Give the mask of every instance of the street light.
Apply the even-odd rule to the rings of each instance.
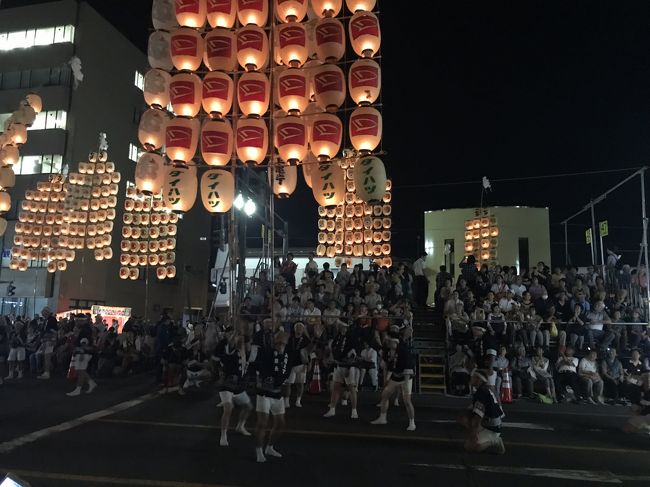
[[[239,193],[235,199],[233,203],[236,209],[241,211],[243,209],[244,205],[244,201],[243,197],[241,193]]]
[[[256,204],[249,198],[246,202],[243,209],[245,214],[250,217],[251,216],[255,213],[256,209]]]

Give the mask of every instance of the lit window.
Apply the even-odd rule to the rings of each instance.
[[[143,152],[139,147],[131,143],[129,145],[129,159],[133,161],[133,162],[137,162],[142,154]]]
[[[43,156],[22,156],[20,162],[20,175],[26,175],[41,174]]]
[[[36,117],[31,127],[27,127],[29,131],[40,130],[61,129],[65,130],[67,126],[67,112],[63,110],[58,110],[56,111],[43,111],[36,115]],[[4,123],[11,115],[10,113],[0,114],[0,125],[3,125]]]
[[[138,71],[136,69],[135,74],[135,76],[134,83],[136,87],[142,91],[144,91],[144,75]]]
[[[63,156],[58,154],[45,154],[47,155],[25,156],[20,157],[18,163],[12,167],[16,175],[26,175],[45,174],[60,173],[63,165]]]
[[[46,46],[59,43],[70,43],[74,42],[75,27],[71,25],[64,25],[37,29],[33,29],[7,33],[0,33],[0,51],[6,51],[15,49],[26,48],[37,46]]]

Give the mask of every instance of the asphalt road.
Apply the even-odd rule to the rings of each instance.
[[[337,418],[323,419],[327,401],[326,396],[305,396],[303,409],[290,408],[287,414],[288,429],[276,445],[285,457],[256,464],[253,439],[230,433],[230,447],[219,447],[217,395],[202,397],[157,394],[148,375],[103,381],[93,394],[68,399],[63,393],[71,388],[62,380],[44,383],[33,380],[0,387],[0,472],[13,471],[27,479],[33,487],[136,485],[178,487],[257,486],[350,486],[405,485],[490,486],[497,485],[556,486],[567,485],[650,485],[650,436],[629,436],[619,431],[628,414],[626,408],[609,406],[554,406],[520,403],[506,408],[504,436],[507,452],[502,456],[464,453],[462,449],[463,433],[453,420],[468,401],[438,396],[419,396],[416,401],[417,432],[406,432],[407,421],[403,409],[390,408],[388,426],[374,426],[368,423],[377,416],[376,396],[368,392],[364,397],[359,420],[349,420],[349,408],[339,407]],[[251,432],[254,427],[254,416],[247,423]]]

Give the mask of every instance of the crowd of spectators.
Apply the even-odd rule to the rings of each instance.
[[[493,369],[493,375],[489,379],[496,395],[500,397],[502,380],[506,373],[510,374],[515,399],[526,397],[538,399],[544,402],[573,401],[619,404],[639,401],[642,393],[649,390],[650,364],[650,335],[644,308],[633,306],[628,297],[627,275],[622,266],[612,265],[606,277],[590,266],[582,274],[573,266],[551,269],[542,262],[520,275],[514,266],[477,266],[471,257],[460,264],[461,273],[455,283],[443,265],[436,277],[435,307],[442,312],[446,325],[450,351],[448,363],[451,393],[467,394],[470,374],[475,367]]]

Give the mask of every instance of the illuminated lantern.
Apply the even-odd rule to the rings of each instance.
[[[286,162],[292,164],[296,164],[305,158],[308,150],[307,135],[307,129],[304,121],[300,117],[290,116],[276,121],[275,126],[275,135],[274,140],[281,159]]]
[[[166,208],[178,213],[183,213],[192,208],[196,199],[198,184],[196,166],[188,167],[175,167],[169,168],[166,172],[165,182],[163,188],[163,200]]]
[[[236,131],[236,150],[238,158],[243,162],[253,162],[260,164],[266,156],[268,151],[268,129],[264,120],[260,118],[240,118],[237,124]]]
[[[12,166],[16,164],[19,160],[20,156],[18,148],[12,145],[7,145],[0,149],[0,166]]]
[[[138,190],[147,195],[155,194],[159,193],[164,183],[165,174],[163,157],[154,153],[144,153],[138,160],[135,171],[135,182]]]
[[[480,219],[480,223],[481,227],[489,227],[490,225],[490,219],[486,217],[487,218],[482,218]]]
[[[9,167],[0,167],[0,189],[5,189],[14,187],[16,179],[14,171]]]
[[[316,54],[318,59],[324,62],[337,62],[345,55],[345,33],[343,25],[340,21],[334,18],[326,18],[318,21],[315,28],[316,48]]]
[[[284,70],[278,77],[278,96],[280,107],[289,114],[299,114],[307,108],[309,104],[309,81],[305,70],[296,68],[290,68]]]
[[[170,74],[160,69],[150,69],[146,74],[144,78],[144,97],[145,101],[149,106],[159,108],[159,109],[166,108],[170,101],[169,87],[171,79]]]
[[[359,107],[354,110],[350,116],[349,127],[350,140],[354,148],[362,153],[367,153],[371,152],[378,146],[381,141],[382,133],[382,116],[380,112],[374,108],[370,107]],[[385,186],[385,179],[380,189],[383,193]]]
[[[350,19],[349,28],[350,41],[356,54],[361,57],[373,57],[379,50],[381,43],[381,32],[378,19],[375,14],[368,12],[358,12]]]
[[[194,117],[199,113],[201,106],[201,97],[202,87],[201,78],[195,74],[189,73],[180,73],[173,76],[170,83],[170,100],[173,111],[177,116]]]
[[[271,167],[270,174],[272,184],[273,192],[278,198],[288,198],[295,190],[297,182],[297,166],[280,164],[276,164]]]
[[[338,66],[331,64],[324,64],[313,69],[314,93],[316,102],[321,109],[331,111],[335,111],[344,103],[346,95],[345,79],[343,71]]]
[[[206,0],[175,0],[175,10],[176,18],[179,24],[184,27],[201,28],[205,24],[206,18]]]
[[[490,230],[490,234],[488,234],[492,237],[496,237],[499,235],[499,231],[498,227],[491,227]]]
[[[166,271],[165,267],[158,267],[156,270],[156,275],[157,279],[161,280],[166,278]]]
[[[242,67],[250,70],[254,70],[263,67],[268,59],[269,51],[269,43],[267,35],[265,31],[257,26],[251,25],[239,29],[236,34],[237,42],[237,60]]]
[[[198,142],[200,127],[200,121],[196,119],[179,118],[177,117],[168,122],[165,132],[165,141],[166,151],[168,158],[176,163],[180,162],[185,164],[194,158],[196,153]]]
[[[170,265],[166,267],[166,277],[169,278],[174,278],[176,275],[176,268],[174,265]]]
[[[346,4],[349,10],[354,13],[360,11],[372,11],[376,4],[376,0],[346,0]]]
[[[237,99],[240,110],[245,116],[256,115],[262,115],[267,112],[269,107],[270,93],[270,84],[266,75],[259,72],[245,72],[238,81],[237,92]]]
[[[4,213],[10,210],[11,206],[11,199],[10,194],[4,191],[0,191],[0,213]],[[6,221],[5,224],[6,226]]]
[[[175,0],[153,0],[152,9],[152,22],[155,29],[160,29],[170,31],[178,27],[179,25],[176,18],[175,5]]]
[[[139,277],[140,273],[139,269],[135,268],[131,268],[133,269],[129,269],[129,276],[128,276],[130,280],[137,280]]]
[[[318,162],[311,152],[310,150],[306,157],[301,165],[302,169],[303,175],[305,182],[309,188],[312,188],[312,176],[315,168]]]
[[[238,7],[237,12],[238,18],[241,24],[247,26],[251,24],[262,27],[267,23],[269,9],[268,0],[237,0]]]
[[[26,100],[29,105],[33,108],[36,114],[40,113],[42,111],[43,105],[41,97],[37,94],[33,93],[31,93],[26,96]]]
[[[489,228],[484,228],[482,229],[481,230],[481,234],[480,232],[481,237],[485,238],[490,236],[490,232]]]
[[[149,65],[153,68],[161,69],[169,72],[174,66],[172,61],[170,48],[171,34],[161,30],[157,30],[150,35],[148,43],[148,57]]]
[[[237,60],[235,46],[235,34],[231,31],[226,29],[218,28],[208,32],[205,38],[205,45],[204,64],[212,71],[234,71]]]
[[[280,59],[286,66],[298,67],[304,64],[308,60],[307,35],[305,25],[298,23],[290,23],[279,26],[278,31],[278,37],[280,49]]]
[[[307,0],[274,0],[276,4],[274,9],[279,20],[283,22],[301,22],[307,14]]]
[[[312,0],[312,7],[315,13],[321,18],[326,17],[336,17],[339,13],[342,7],[342,0]]]
[[[202,99],[203,108],[213,118],[220,118],[229,112],[232,106],[234,85],[233,81],[227,74],[220,72],[212,72],[205,75],[203,82]]]
[[[11,136],[12,143],[15,145],[21,145],[27,143],[27,129],[25,125],[21,123],[12,123],[6,133]]]
[[[340,204],[344,201],[345,193],[345,179],[344,170],[340,168],[338,164],[334,163],[328,163],[324,164],[319,164],[312,173],[312,191],[315,198],[319,205],[326,207],[332,207]]]
[[[174,67],[179,70],[195,71],[200,67],[204,53],[204,40],[198,31],[190,28],[180,28],[172,33],[170,42],[171,48],[171,56]]]
[[[57,270],[60,271],[64,271],[67,269],[67,265],[66,261],[58,261],[57,264]],[[25,263],[26,265],[26,262]]]
[[[224,166],[228,164],[231,158],[233,150],[233,132],[230,122],[226,119],[220,120],[209,120],[204,123],[201,133],[201,151],[202,157],[206,164],[212,166]]]
[[[224,213],[231,209],[234,200],[235,190],[235,184],[233,176],[230,172],[218,169],[210,169],[203,174],[201,180],[201,196],[203,204],[207,211],[211,213]],[[176,233],[172,229],[172,233],[167,232],[171,235]]]
[[[207,0],[207,20],[212,28],[220,27],[229,29],[233,27],[236,17],[237,7],[236,0]]]
[[[168,115],[164,111],[155,109],[149,109],[143,113],[140,119],[138,134],[139,141],[146,150],[156,150],[162,147],[165,140],[165,132],[169,119]]]
[[[482,239],[481,242],[481,248],[484,249],[489,249],[490,245],[490,240],[488,239]]]
[[[348,76],[348,83],[351,98],[359,105],[373,104],[378,98],[381,90],[381,70],[379,65],[374,61],[370,59],[361,59],[354,62],[350,68]]]
[[[310,147],[312,154],[321,160],[326,160],[334,158],[337,154],[340,148],[342,139],[342,132],[343,128],[340,120],[337,116],[332,114],[323,113],[314,115],[310,143]]]

